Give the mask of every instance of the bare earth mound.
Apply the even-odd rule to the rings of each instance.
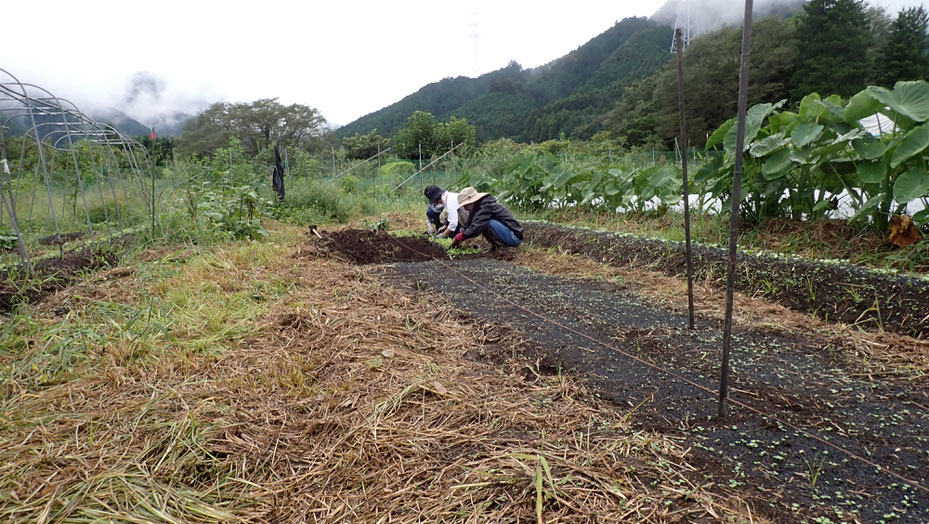
[[[436,257],[441,258],[447,258],[445,250],[423,238],[411,237],[403,238],[401,242],[385,232],[374,232],[366,230],[352,229],[324,233],[326,245],[330,250],[341,254],[358,265],[398,262],[426,261]]]

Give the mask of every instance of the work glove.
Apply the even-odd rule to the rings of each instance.
[[[452,247],[458,247],[463,241],[464,240],[463,233],[459,232],[454,238],[452,245]]]

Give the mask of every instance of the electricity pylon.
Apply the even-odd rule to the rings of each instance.
[[[681,41],[682,49],[686,49],[692,40],[700,35],[697,22],[693,15],[692,8],[689,0],[677,0],[677,9],[676,20],[673,29],[681,28],[682,37]],[[672,33],[672,39],[670,47],[670,52],[674,54],[677,50],[675,38]]]

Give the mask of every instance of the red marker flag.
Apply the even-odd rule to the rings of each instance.
[[[152,127],[151,134],[151,139],[154,140],[155,140],[155,132],[154,127]]]

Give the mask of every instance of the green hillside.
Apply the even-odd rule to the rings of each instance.
[[[336,135],[344,137],[377,129],[380,134],[390,135],[402,128],[413,111],[419,110],[431,113],[441,120],[453,116],[466,118],[477,127],[480,139],[492,139],[506,136],[520,140],[543,140],[560,136],[587,137],[595,127],[595,117],[616,103],[629,83],[652,74],[672,56],[667,52],[672,30],[643,18],[626,18],[562,58],[536,68],[524,69],[514,61],[502,69],[474,78],[461,77],[444,79],[428,85],[392,105],[363,117],[339,129]]]

